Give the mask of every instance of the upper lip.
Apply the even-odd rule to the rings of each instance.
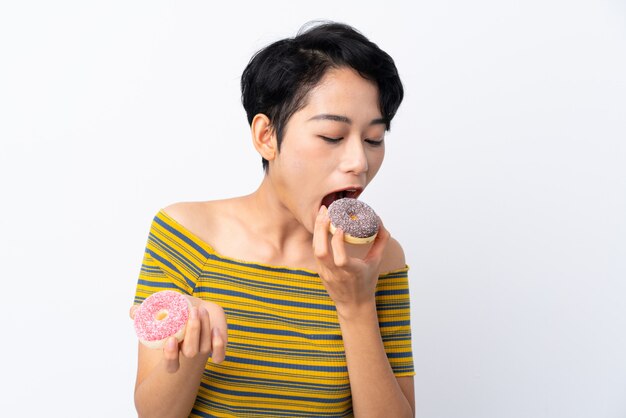
[[[335,190],[330,192],[323,196],[322,200],[328,196],[339,192],[352,192],[350,196],[349,197],[357,199],[362,192],[364,188],[362,186],[356,185],[352,185],[350,186],[346,186]]]
[[[363,189],[363,187],[359,186],[352,186],[354,187],[350,187],[342,190],[353,190],[357,192],[357,197],[358,195],[358,194],[362,193]]]
[[[351,191],[355,192],[355,198],[359,196],[362,192],[363,191],[363,187],[359,186],[347,186],[328,193],[329,194],[345,191],[346,192]]]

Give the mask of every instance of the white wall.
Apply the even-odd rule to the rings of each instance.
[[[158,209],[174,201],[215,199],[254,191],[262,176],[259,159],[251,146],[238,86],[240,74],[253,52],[275,40],[292,35],[309,19],[327,18],[351,23],[395,58],[408,92],[388,137],[387,158],[378,177],[364,195],[404,246],[411,269],[417,417],[626,417],[626,215],[626,7],[623,1],[452,1],[380,2],[366,1],[266,2],[153,1],[63,2],[4,1],[0,7],[0,256],[2,269],[0,407],[3,416],[135,416],[132,400],[137,344],[127,316],[151,218]]]

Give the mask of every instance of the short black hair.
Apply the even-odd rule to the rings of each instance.
[[[332,22],[312,22],[303,26],[295,37],[279,40],[258,51],[251,59],[241,77],[242,102],[246,112],[248,121],[251,124],[255,115],[262,113],[269,118],[277,138],[278,151],[279,150],[287,123],[291,116],[306,105],[305,100],[309,91],[318,84],[328,70],[334,68],[349,67],[355,70],[364,78],[375,82],[379,91],[379,105],[387,130],[403,98],[404,92],[394,61],[389,55],[355,29],[347,24]],[[262,158],[263,169],[267,171],[269,165],[267,160]]]

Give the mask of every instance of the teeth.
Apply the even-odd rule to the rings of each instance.
[[[346,190],[341,190],[334,193],[332,200],[338,200],[343,198],[356,196],[357,192],[357,189],[344,189]]]

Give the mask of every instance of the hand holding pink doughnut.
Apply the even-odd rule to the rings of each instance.
[[[183,341],[186,325],[189,318],[189,312],[191,305],[187,298],[180,293],[173,291],[165,290],[153,294],[144,300],[140,306],[134,312],[134,325],[137,336],[142,344],[154,349],[163,347],[166,340],[173,335],[179,342]]]

